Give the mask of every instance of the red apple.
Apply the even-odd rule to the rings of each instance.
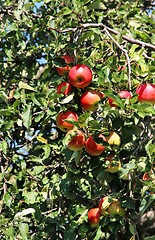
[[[85,143],[85,147],[87,152],[88,153],[92,156],[98,156],[102,154],[102,153],[105,149],[104,141],[105,142],[107,141],[105,137],[101,134],[99,134],[98,138],[100,138],[102,142],[103,139],[103,144],[98,144],[100,143],[95,142],[94,138],[91,136],[87,139]]]
[[[131,99],[132,97],[132,93],[126,90],[122,90],[124,91],[121,91],[117,94],[121,97],[119,98],[126,99]],[[115,101],[111,98],[108,98],[108,102],[111,107],[117,107],[117,104],[112,103]]]
[[[145,180],[150,180],[150,177],[148,172],[145,172],[142,177],[142,180],[147,181]]]
[[[79,130],[75,129],[77,130],[73,130],[67,131],[69,132],[65,135],[70,138],[69,139],[67,146],[68,148],[69,149],[73,151],[78,151],[84,148],[85,142],[85,137],[83,132]]]
[[[123,217],[124,215],[125,217],[125,210],[126,209],[122,208],[121,203],[119,200],[115,199],[114,200],[110,205],[108,209],[108,211],[109,215],[113,217],[113,216],[118,215]]]
[[[78,116],[75,112],[71,111],[67,110],[69,111],[63,111],[58,114],[56,118],[56,123],[58,128],[61,130],[65,132],[70,130],[73,129],[74,125],[73,124],[66,121],[64,120],[73,120],[77,122],[78,120]]]
[[[65,55],[60,58],[63,58],[65,60],[66,66],[62,67],[56,67],[56,69],[59,75],[65,77],[68,73],[72,67],[71,65],[74,63],[74,57],[69,55]]]
[[[77,88],[84,88],[86,87],[91,83],[92,79],[92,73],[91,69],[87,66],[83,64],[78,64],[74,66],[70,69],[68,76],[69,76],[69,80],[72,85]]]
[[[91,208],[88,212],[88,221],[90,222],[91,226],[98,226],[100,220],[100,216],[101,216],[99,208]]]
[[[108,210],[107,212],[109,205],[110,207],[109,197],[107,196],[104,197],[99,200],[98,208],[99,207],[101,215],[105,215],[104,216],[108,215]]]
[[[63,94],[67,96],[67,95],[71,94],[73,90],[73,86],[68,82],[61,82],[57,87],[57,93],[59,94]]]
[[[91,91],[87,91],[82,94],[80,98],[80,103],[83,109],[89,111],[93,111],[97,109],[98,108],[98,104],[102,97],[102,94],[96,91],[92,90]]]
[[[136,92],[137,95],[138,93],[138,100],[141,102],[150,103],[155,104],[155,84],[144,83],[137,87]]]
[[[115,132],[110,132],[110,134],[108,138],[107,139],[107,143],[108,141],[109,145],[113,145],[118,146],[121,144],[121,139],[119,135]]]

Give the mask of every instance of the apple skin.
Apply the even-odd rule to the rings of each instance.
[[[132,97],[132,93],[126,90],[123,90],[121,91],[117,94],[121,97],[119,98],[126,99],[131,99]],[[117,104],[112,103],[115,101],[111,98],[108,98],[108,102],[111,107],[117,107]]]
[[[155,104],[155,84],[144,83],[137,87],[136,92],[137,95],[138,93],[138,100],[141,102],[150,103]]]
[[[83,109],[89,111],[94,111],[98,108],[98,104],[101,99],[102,96],[101,93],[97,92],[98,91],[90,90],[92,91],[87,91],[82,94],[80,98],[80,103]]]
[[[66,132],[72,129],[73,129],[74,125],[73,124],[66,121],[64,120],[74,119],[72,120],[78,121],[78,115],[73,111],[67,110],[69,111],[63,111],[59,113],[58,114],[56,118],[56,123],[58,128],[63,131]]]
[[[63,67],[56,67],[56,69],[59,75],[65,77],[68,73],[72,67],[71,65],[74,63],[74,57],[69,55],[65,55],[60,58],[62,58],[66,61],[65,62],[67,65]]]
[[[110,132],[110,134],[108,138],[107,139],[107,143],[108,141],[109,145],[113,145],[118,146],[121,144],[121,139],[119,135],[115,132]]]
[[[93,137],[91,136],[86,140],[85,145],[85,146],[87,153],[88,153],[92,156],[97,156],[101,155],[104,150],[105,150],[106,146],[105,146],[101,144],[96,143]],[[102,140],[106,142],[108,140],[101,134],[99,134],[98,138],[104,139]],[[104,145],[104,142],[103,143]]]
[[[108,215],[108,210],[107,212],[109,205],[110,207],[111,202],[109,202],[109,197],[107,196],[104,197],[99,200],[98,208],[99,207],[101,215],[106,216]]]
[[[78,64],[74,66],[70,69],[68,76],[69,76],[69,80],[72,85],[77,88],[84,88],[86,87],[91,83],[92,79],[92,73],[91,69],[87,66],[83,64]]]
[[[73,86],[68,82],[61,82],[57,87],[57,93],[60,94],[64,94],[66,96],[72,93],[73,91]]]
[[[124,217],[125,215],[125,210],[126,209],[122,208],[121,203],[119,200],[115,199],[110,205],[108,209],[108,212],[110,216],[115,217],[113,216],[118,215]]]
[[[91,208],[88,212],[88,220],[92,227],[93,226],[98,226],[100,221],[100,217],[101,215],[100,210],[97,206],[97,208]]]
[[[111,162],[110,163],[109,165],[105,170],[106,172],[113,173],[117,173],[121,168],[121,162],[119,161],[114,162],[113,157],[114,157],[113,154],[110,155],[105,159]]]
[[[69,136],[71,139],[67,145],[68,149],[70,149],[72,151],[79,151],[83,149],[85,145],[85,137],[83,132],[79,130],[75,129],[77,130],[71,130],[67,132],[66,136]]]

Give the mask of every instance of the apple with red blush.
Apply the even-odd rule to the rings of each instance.
[[[84,88],[88,86],[91,82],[92,81],[92,77],[93,77],[91,69],[86,65],[82,64],[78,64],[74,66],[70,69],[68,76],[69,77],[69,81],[74,87],[79,88]]]

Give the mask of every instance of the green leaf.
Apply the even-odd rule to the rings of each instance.
[[[28,235],[29,227],[27,223],[24,223],[20,222],[18,226],[19,228],[20,233],[22,238],[22,240],[28,240]]]
[[[19,87],[20,89],[24,89],[32,91],[35,91],[35,89],[27,84],[28,83],[25,83],[21,81],[19,83]]]
[[[23,121],[23,125],[28,129],[30,127],[32,120],[31,108],[31,104],[30,104],[26,106],[21,116],[21,117]]]

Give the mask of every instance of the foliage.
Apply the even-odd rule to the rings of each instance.
[[[151,1],[132,0],[116,1],[81,0],[27,1],[1,0],[0,13],[0,142],[0,163],[1,167],[0,178],[0,239],[35,239],[61,239],[65,240],[76,239],[121,239],[151,239],[153,233],[151,225],[147,234],[143,226],[151,223],[142,221],[142,215],[154,209],[155,197],[155,177],[154,173],[155,147],[154,131],[155,123],[155,110],[154,105],[138,102],[135,91],[137,86],[144,82],[155,83],[155,55],[153,47],[155,43],[155,33],[154,10],[151,6]],[[73,94],[66,97],[57,93],[56,88],[60,82],[66,80],[57,73],[56,66],[64,66],[64,61],[60,58],[64,54],[75,55],[77,62],[88,65],[93,70],[93,81],[90,85],[91,89],[102,91],[106,97],[100,102],[98,110],[93,112],[87,112],[82,110],[79,105],[79,97],[84,90],[76,89]],[[65,133],[60,131],[56,125],[56,116],[61,110],[74,109],[79,117],[80,127],[87,138],[90,133],[103,133],[107,137],[110,131],[116,131],[121,137],[121,145],[117,147],[107,146],[103,154],[97,157],[91,157],[83,150],[79,152],[73,152],[67,149],[64,143]],[[126,211],[125,217],[118,216],[114,217],[102,216],[99,227],[93,229],[88,222],[87,213],[90,208],[97,206],[100,198],[107,195],[120,199]],[[110,173],[105,171],[107,164],[105,159],[112,151],[121,162],[121,169],[116,173]],[[134,96],[128,101],[118,98],[117,93],[123,89],[131,90]],[[144,47],[136,42],[124,40],[123,36],[150,44],[150,47]],[[107,97],[113,97],[118,106],[117,108],[111,108],[107,103]],[[111,39],[100,23],[119,32],[119,34],[110,33]],[[146,182],[142,177],[145,172],[150,173],[150,177]],[[81,27],[81,24],[90,24],[86,27]],[[123,53],[122,48],[127,51],[127,55]],[[131,74],[129,79],[129,67],[131,67]],[[125,176],[129,176],[128,180],[124,180]],[[95,27],[91,23],[99,24]],[[126,61],[128,55],[130,62]]]

